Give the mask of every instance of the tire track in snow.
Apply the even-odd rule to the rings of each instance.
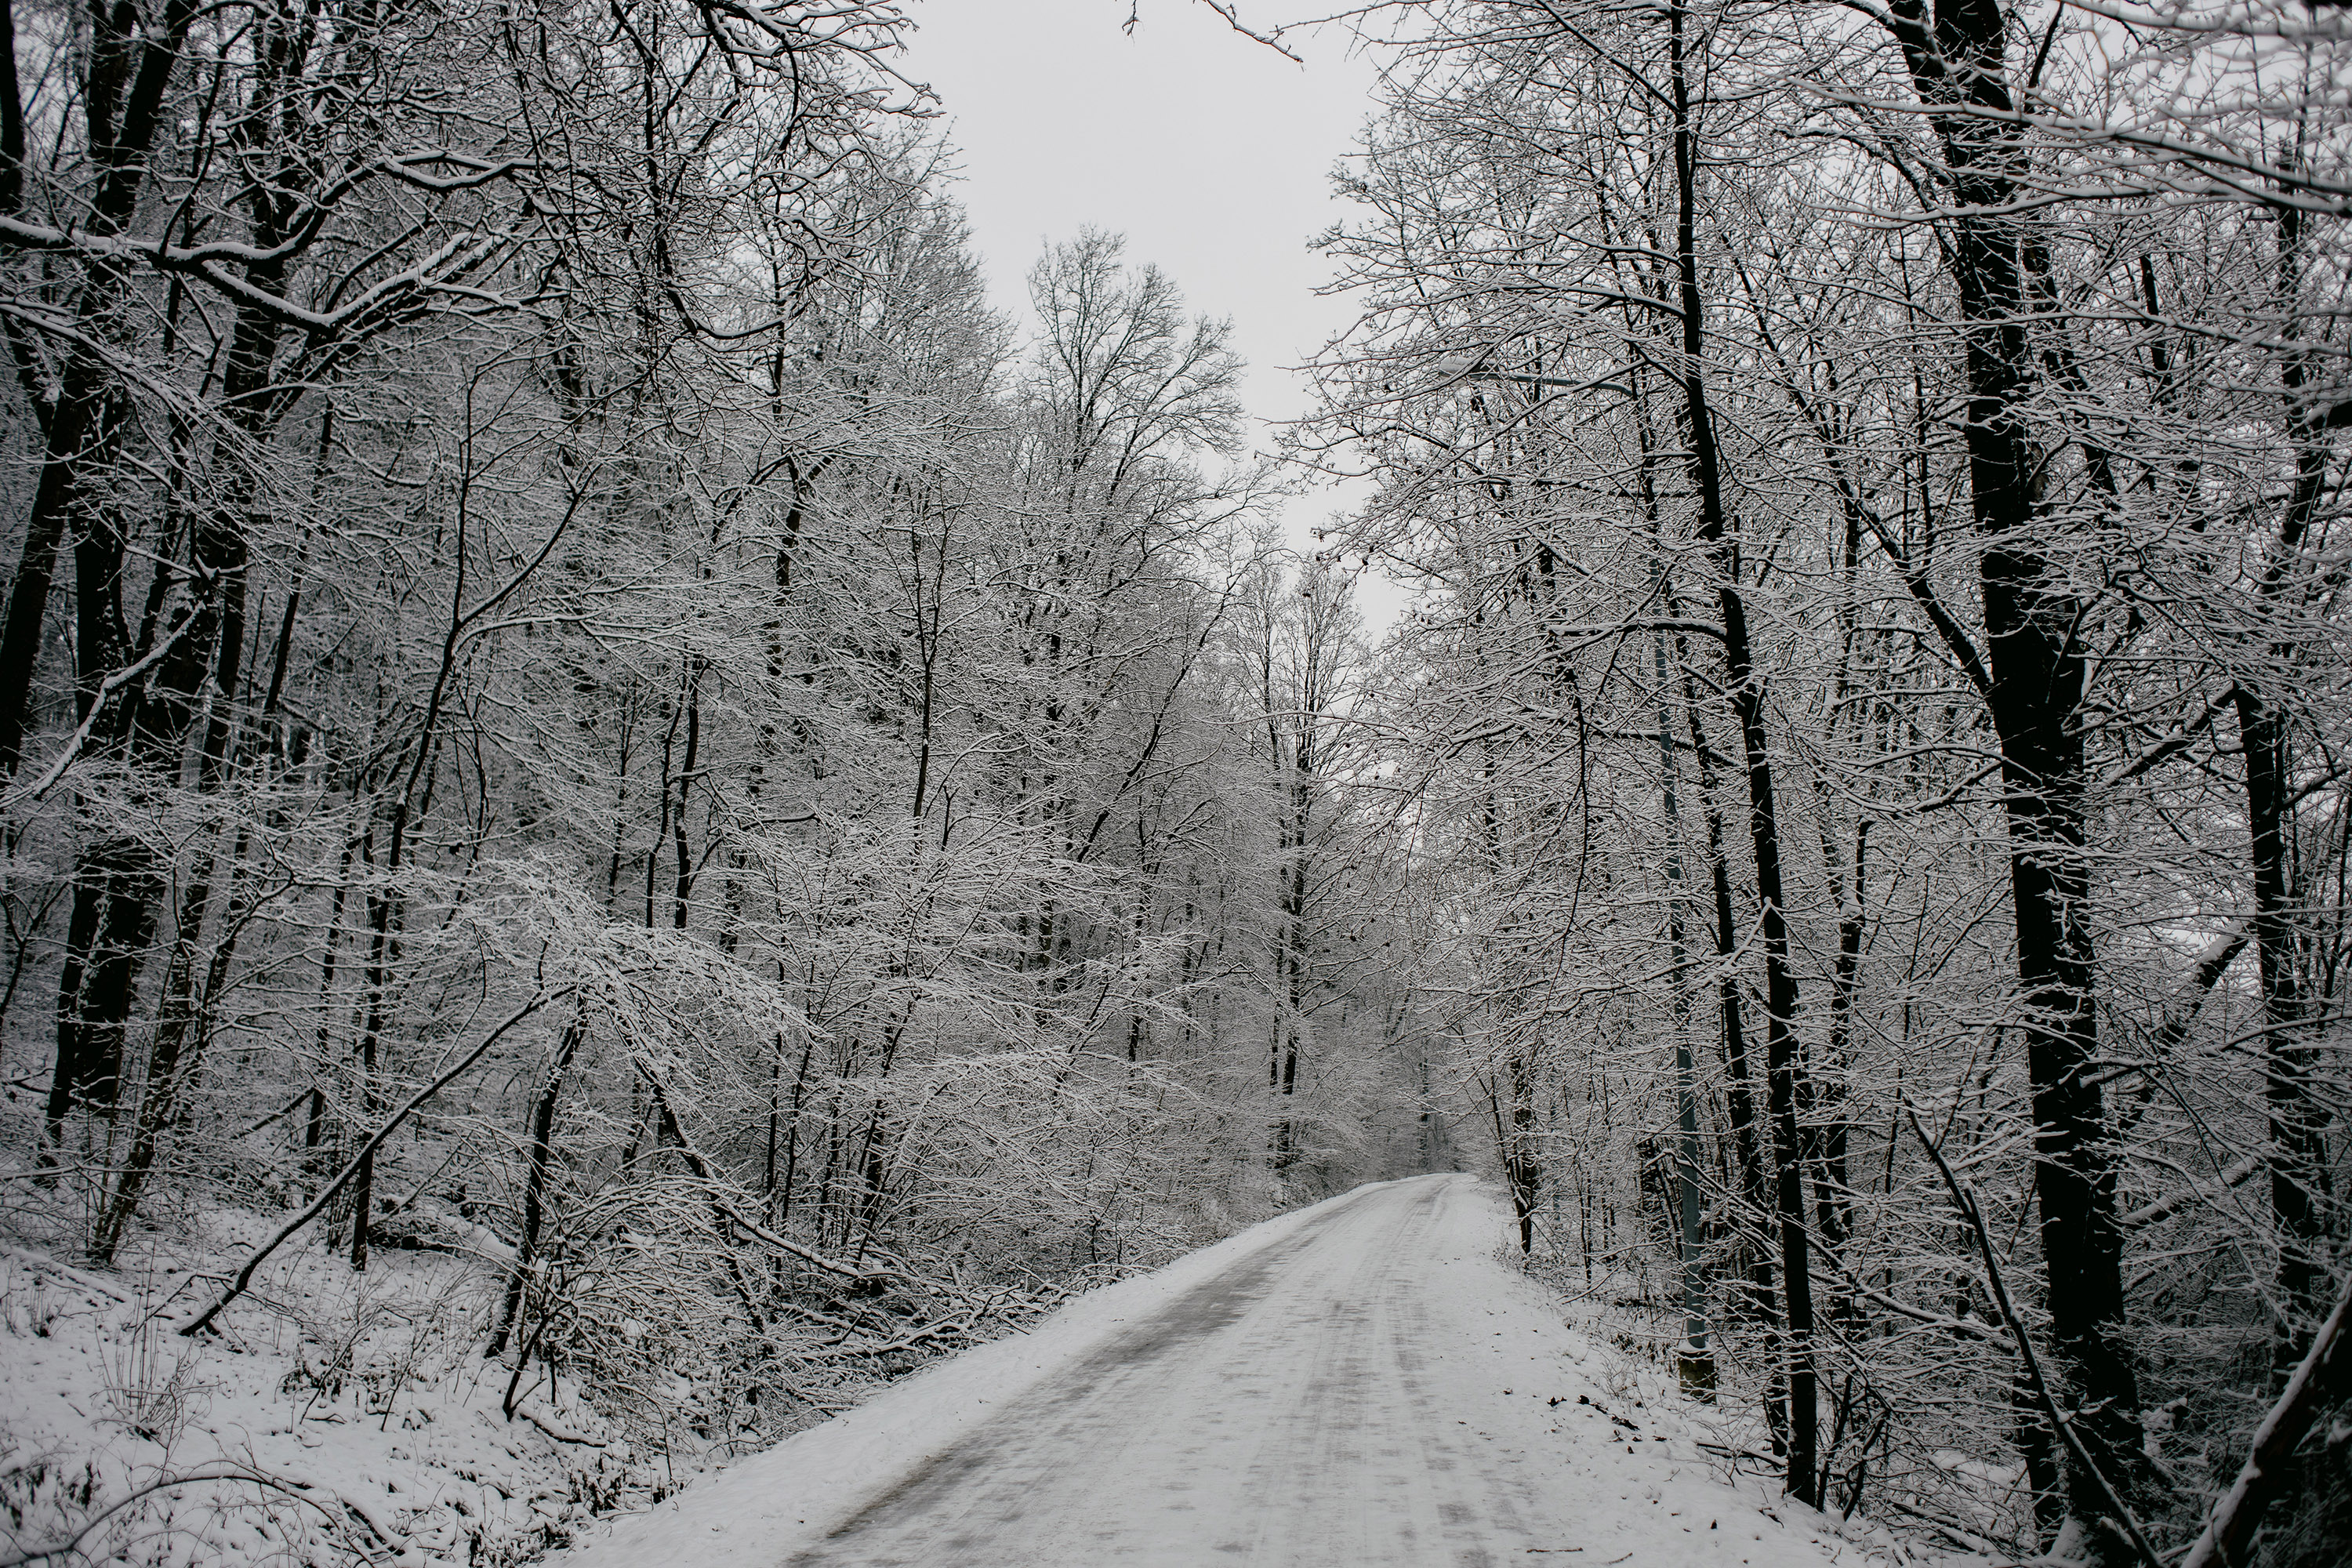
[[[1439,1178],[1372,1189],[1324,1211],[1280,1243],[1234,1261],[1030,1393],[860,1510],[819,1545],[792,1557],[789,1568],[935,1568],[947,1564],[1207,1563],[1443,1563],[1486,1568],[1522,1551],[1517,1488],[1481,1465],[1427,1373],[1420,1345],[1431,1325],[1421,1290],[1439,1215],[1462,1184]]]

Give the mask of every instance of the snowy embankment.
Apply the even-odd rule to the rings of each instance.
[[[509,1369],[482,1358],[472,1329],[493,1276],[468,1259],[432,1253],[383,1252],[364,1276],[319,1247],[287,1248],[214,1335],[185,1339],[175,1331],[216,1289],[223,1258],[268,1222],[240,1211],[218,1211],[215,1244],[175,1250],[152,1238],[135,1266],[107,1274],[76,1268],[27,1247],[0,1249],[0,1562],[127,1560],[148,1565],[297,1563],[505,1564],[527,1561],[643,1483],[642,1467],[566,1385],[551,1389],[544,1376],[512,1391],[517,1420],[506,1417]]]
[[[866,1359],[812,1365],[799,1379],[800,1402],[764,1411],[678,1366],[659,1367],[651,1423],[637,1406],[621,1411],[533,1357],[522,1371],[484,1355],[483,1326],[495,1316],[511,1254],[483,1226],[419,1205],[381,1223],[368,1270],[355,1273],[331,1235],[313,1232],[274,1254],[207,1333],[180,1333],[280,1217],[229,1205],[177,1213],[170,1227],[135,1229],[112,1270],[79,1268],[29,1235],[0,1233],[0,1566],[129,1560],[147,1568],[357,1568],[357,1564],[507,1568],[533,1561],[614,1511],[650,1508],[709,1468],[872,1394],[897,1371]],[[964,1331],[999,1333],[1034,1307],[1016,1296]],[[70,1232],[70,1217],[56,1200],[32,1212],[44,1237]]]
[[[599,1526],[555,1561],[569,1568],[766,1568],[804,1563],[1040,1564],[1101,1561],[1404,1563],[1573,1553],[1591,1568],[1621,1563],[1812,1568],[1853,1549],[1822,1517],[1721,1477],[1693,1441],[1704,1426],[1610,1351],[1567,1327],[1549,1293],[1500,1262],[1504,1220],[1490,1191],[1460,1177],[1376,1184],[1269,1221],[1155,1271],[1088,1294],[1026,1332],[966,1352],[638,1515]]]

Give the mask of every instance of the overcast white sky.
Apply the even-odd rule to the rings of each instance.
[[[1276,422],[1304,411],[1304,381],[1283,371],[1345,324],[1345,304],[1313,295],[1328,268],[1307,242],[1341,215],[1327,179],[1370,110],[1371,62],[1349,56],[1342,29],[1285,36],[1303,67],[1239,35],[1197,0],[1140,0],[1139,26],[1123,33],[1129,0],[924,0],[913,9],[920,28],[900,68],[941,95],[949,139],[961,153],[963,200],[999,305],[1026,322],[1025,274],[1044,246],[1088,226],[1127,235],[1130,260],[1157,263],[1175,279],[1194,309],[1234,320],[1236,347],[1252,364],[1244,396],[1257,419]],[[1286,521],[1294,542],[1345,499],[1327,493],[1294,503]],[[1297,0],[1243,1],[1244,19],[1261,27],[1304,13]]]

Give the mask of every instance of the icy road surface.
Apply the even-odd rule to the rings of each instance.
[[[1668,1417],[1610,1394],[1607,1355],[1562,1324],[1539,1289],[1497,1263],[1506,1222],[1491,1191],[1466,1176],[1437,1176],[1370,1186],[1260,1226],[1157,1272],[1084,1297],[1029,1334],[968,1352],[619,1527],[607,1542],[573,1552],[562,1568],[1071,1568],[1099,1563],[1497,1567],[1504,1563],[1820,1568],[1836,1543],[1715,1479]]]

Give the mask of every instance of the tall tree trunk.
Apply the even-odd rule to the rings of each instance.
[[[1678,1377],[1686,1394],[1712,1401],[1717,1371],[1708,1347],[1696,1071],[1690,1030],[1692,1012],[1685,915],[1685,879],[1680,800],[1680,774],[1671,709],[1673,683],[1666,633],[1662,629],[1653,636],[1664,847],[1671,987],[1670,1016],[1675,1047],[1677,1119],[1675,1204],[1685,1335],[1677,1354]],[[1654,539],[1652,589],[1661,604],[1667,599],[1667,581],[1655,478],[1656,458],[1645,405],[1637,405],[1637,434],[1640,447],[1639,491],[1643,516]]]
[[[1737,543],[1730,536],[1713,417],[1705,382],[1705,305],[1696,254],[1697,153],[1692,120],[1686,42],[1687,8],[1677,3],[1669,12],[1669,63],[1673,105],[1676,263],[1684,413],[1690,475],[1701,506],[1696,536],[1715,558],[1729,702],[1743,742],[1767,977],[1766,1090],[1775,1171],[1774,1195],[1779,1228],[1790,1413],[1785,1489],[1808,1505],[1819,1505],[1817,1377],[1812,1358],[1813,1317],[1797,1099],[1801,1068],[1794,1028],[1801,995],[1790,957],[1773,774],[1765,728],[1762,679],[1753,662]]]
[[[127,319],[125,268],[111,260],[91,266],[69,309],[75,327],[54,399],[35,383],[26,389],[37,407],[46,409],[42,464],[0,635],[0,779],[13,775],[19,764],[56,557],[74,515],[82,510],[89,468],[105,461],[122,423],[121,393],[100,352],[89,345],[119,337]],[[139,207],[166,99],[190,26],[203,8],[197,0],[171,0],[150,27],[131,5],[92,5],[86,81],[80,84],[87,145],[99,179],[80,227],[96,239],[117,237]],[[13,6],[9,4],[6,118],[10,147],[0,148],[0,193],[12,217],[24,201],[23,115],[15,72]],[[86,691],[121,665],[94,666],[84,660],[77,674]],[[85,553],[77,546],[78,576]]]
[[[2265,1087],[2270,1143],[2270,1197],[2279,1247],[2277,1276],[2281,1306],[2272,1344],[2274,1391],[2299,1363],[2327,1303],[2329,1166],[2326,1160],[2327,1112],[2313,1094],[2311,1079],[2320,1047],[2306,1026],[2298,972],[2301,957],[2293,865],[2292,759],[2286,714],[2269,689],[2293,689],[2297,655],[2286,621],[2297,612],[2291,599],[2311,525],[2326,491],[2327,446],[2318,416],[2308,405],[2311,353],[2298,343],[2296,301],[2303,285],[2303,214],[2289,207],[2278,213],[2278,290],[2289,346],[2280,367],[2297,469],[2258,589],[2264,634],[2232,690],[2242,744],[2255,910],[2252,928],[2263,1007]]]
[[[1954,207],[1947,249],[1965,331],[1966,446],[1991,682],[1987,702],[2000,742],[2019,973],[2034,1122],[2041,1237],[2055,1355],[2090,1462],[2132,1496],[2154,1481],[2143,1450],[2137,1374],[2123,1340],[2122,1241],[2101,1089],[2093,1070],[2098,1041],[2085,839],[2085,753],[2080,715],[2089,670],[2075,632],[2084,607],[2048,551],[2054,520],[2036,500],[2038,464],[2021,405],[2032,395],[2020,216],[2015,210],[2023,160],[2006,68],[2007,11],[1988,0],[1944,0],[1929,23],[1922,0],[1895,0],[1887,17],[1952,179]],[[2068,1495],[2074,1514],[2087,1521],[2106,1512],[2105,1489],[2069,1452]]]
[[[1707,861],[1713,898],[1712,934],[1718,970],[1717,1000],[1720,1047],[1727,1076],[1726,1097],[1740,1198],[1768,1238],[1764,1246],[1741,1245],[1748,1258],[1741,1296],[1746,1312],[1764,1329],[1771,1373],[1765,1394],[1765,1415],[1777,1451],[1784,1449],[1788,1426],[1785,1378],[1780,1375],[1779,1316],[1769,1234],[1773,1210],[1760,1150],[1760,1139],[1741,994],[1735,961],[1739,942],[1725,839],[1724,816],[1717,804],[1717,754],[1708,742],[1700,717],[1700,702],[1688,643],[1677,637],[1685,716],[1698,773],[1706,820]]]

